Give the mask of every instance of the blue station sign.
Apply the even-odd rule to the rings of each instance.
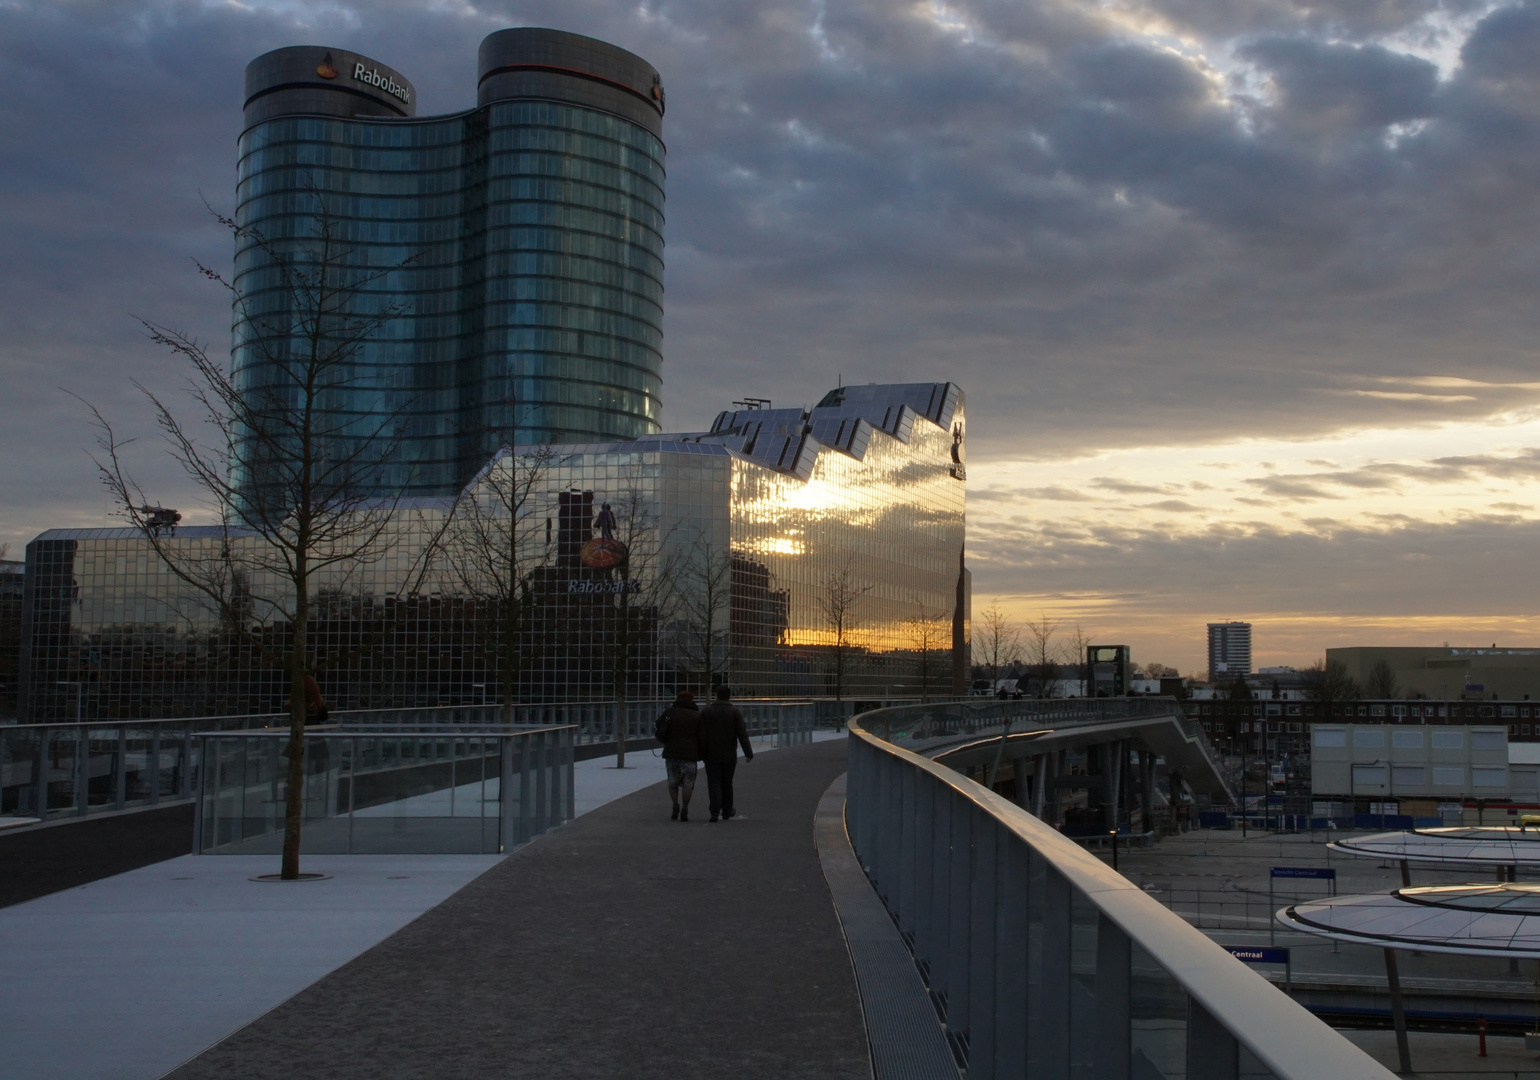
[[[1227,945],[1223,947],[1233,956],[1246,963],[1255,964],[1288,964],[1290,960],[1290,950],[1285,947],[1259,947]]]
[[[1300,867],[1274,867],[1270,868],[1270,878],[1313,879],[1336,881],[1336,868]]]

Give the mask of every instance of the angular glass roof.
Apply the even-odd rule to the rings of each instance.
[[[1295,930],[1340,941],[1463,955],[1501,954],[1509,957],[1540,959],[1540,884],[1528,883],[1471,884],[1406,887],[1389,893],[1325,898],[1281,909],[1276,915],[1281,924]]]
[[[1383,833],[1340,840],[1328,845],[1332,850],[1360,857],[1383,859],[1403,859],[1409,862],[1496,865],[1540,865],[1540,827],[1447,827]]]

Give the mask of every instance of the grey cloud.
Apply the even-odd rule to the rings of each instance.
[[[1475,455],[1439,457],[1425,462],[1390,462],[1370,464],[1357,469],[1304,473],[1276,474],[1246,479],[1246,483],[1274,496],[1296,500],[1337,499],[1345,497],[1342,493],[1330,491],[1331,487],[1365,490],[1385,490],[1402,488],[1409,484],[1432,484],[1467,483],[1482,477],[1523,480],[1540,476],[1540,450],[1532,448],[1511,456]]]
[[[1298,477],[1276,476],[1248,478],[1246,482],[1275,497],[1295,501],[1301,501],[1325,499],[1338,499],[1343,497],[1328,491],[1319,485]]]
[[[1096,501],[1093,497],[1077,490],[1056,485],[1043,488],[1026,489],[1014,494],[1018,497],[1023,497],[1042,500],[1066,502],[1089,502]],[[971,491],[969,497],[973,498]]]
[[[1167,494],[1170,488],[1166,486],[1156,486],[1124,481],[1109,477],[1099,477],[1090,481],[1090,486],[1120,494]]]
[[[256,52],[300,40],[322,40],[376,54],[409,74],[428,113],[472,103],[476,41],[497,25],[550,24],[616,41],[657,63],[669,87],[665,423],[688,428],[743,393],[808,403],[835,381],[953,378],[970,392],[970,436],[977,454],[1070,453],[1101,447],[1315,432],[1426,415],[1417,403],[1320,394],[1350,379],[1455,375],[1501,383],[1530,377],[1532,352],[1540,116],[1526,63],[1537,20],[1531,5],[1502,6],[1483,19],[1451,78],[1426,95],[1426,65],[1371,38],[1410,29],[1437,4],[1203,0],[1162,0],[1157,8],[1214,55],[1248,46],[1283,88],[1278,103],[1234,107],[1160,42],[1139,43],[1082,7],[961,0],[951,7],[975,37],[941,29],[914,6],[832,1],[820,7],[828,56],[812,32],[819,9],[799,1],[670,0],[644,8],[612,0],[488,4],[454,12],[401,0],[345,9],[324,4],[258,8],[167,0],[57,6],[34,0],[0,6],[0,325],[0,362],[15,392],[0,446],[33,467],[0,477],[1,533],[19,539],[49,524],[100,517],[80,411],[52,387],[91,388],[116,415],[142,417],[124,389],[128,372],[173,387],[176,373],[136,336],[128,312],[150,315],[218,340],[228,333],[223,299],[200,285],[186,259],[228,260],[228,240],[205,219],[198,196],[229,206],[242,66]],[[1367,135],[1375,123],[1416,114],[1427,126],[1397,142]],[[1495,406],[1484,399],[1441,406],[1443,418],[1479,417]],[[185,495],[169,470],[156,478],[169,499]]]
[[[1182,500],[1172,499],[1146,504],[1142,504],[1144,508],[1173,512],[1192,513],[1202,513],[1206,509]]]
[[[1243,48],[1240,54],[1266,67],[1282,95],[1280,104],[1269,114],[1273,123],[1318,135],[1360,129],[1379,129],[1391,124],[1430,116],[1433,111],[1438,78],[1436,66],[1426,60],[1393,52],[1383,46],[1330,43],[1298,37],[1269,37],[1252,42]]]
[[[1332,526],[1319,532],[1290,532],[1266,526],[1214,528],[1174,537],[1156,529],[1096,527],[1048,532],[1028,526],[1009,528],[987,525],[971,530],[970,550],[981,554],[974,587],[982,594],[1033,592],[1067,595],[1107,592],[1124,594],[1130,618],[1180,603],[1186,609],[1232,610],[1234,598],[1243,597],[1245,610],[1258,620],[1269,614],[1344,616],[1445,615],[1465,621],[1472,614],[1528,616],[1532,609],[1528,594],[1511,586],[1532,577],[1533,550],[1540,541],[1540,523],[1487,515],[1444,526],[1407,522],[1385,530]],[[1487,572],[1472,574],[1472,552],[1480,552]]]

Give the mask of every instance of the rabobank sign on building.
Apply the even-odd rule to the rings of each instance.
[[[387,74],[382,74],[376,69],[371,69],[361,62],[357,62],[353,72],[353,80],[379,89],[397,98],[406,104],[410,104],[410,90],[402,86]]]

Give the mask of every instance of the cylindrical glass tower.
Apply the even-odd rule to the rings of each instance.
[[[598,41],[549,29],[516,29],[493,34],[481,44],[478,107],[462,114],[415,118],[415,92],[407,78],[372,59],[337,49],[295,47],[264,54],[247,67],[245,129],[240,140],[235,287],[244,304],[234,323],[233,368],[241,392],[292,400],[292,364],[309,347],[298,330],[306,300],[285,284],[270,252],[276,247],[319,266],[322,230],[330,230],[331,275],[355,325],[378,324],[320,397],[342,454],[368,444],[391,450],[388,463],[358,472],[373,486],[420,495],[453,494],[505,443],[601,441],[642,436],[659,430],[662,355],[663,93],[658,73],[638,56]]]

